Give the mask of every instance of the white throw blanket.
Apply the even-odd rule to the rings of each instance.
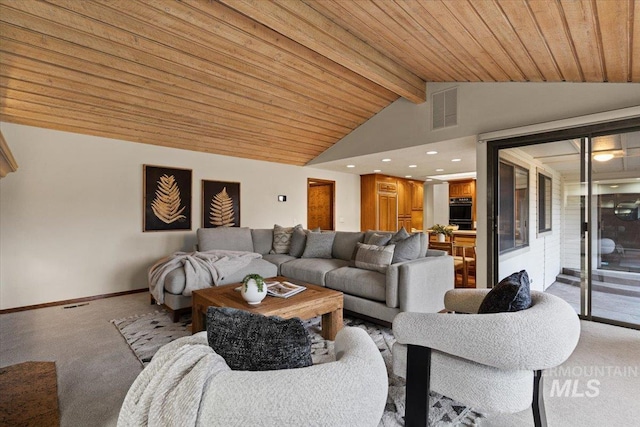
[[[263,257],[257,253],[241,251],[212,250],[203,252],[177,252],[170,256],[162,259],[152,266],[149,272],[148,277],[150,292],[158,304],[164,304],[164,282],[168,273],[178,268],[184,268],[185,276],[185,288],[181,295],[191,296],[193,290],[201,289],[216,285],[225,277],[236,272],[247,265],[254,259]]]
[[[206,331],[195,335],[180,338],[160,348],[150,363],[136,379],[127,394],[119,414],[117,427],[140,426],[196,426],[201,400],[206,386],[217,374],[230,370],[224,359],[208,346],[206,340]]]

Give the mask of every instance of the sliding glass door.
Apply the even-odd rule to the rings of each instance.
[[[636,120],[498,141],[488,141],[488,230],[493,230],[488,247],[490,255],[488,280],[493,283],[519,269],[526,269],[532,281],[532,289],[553,293],[568,301],[582,318],[640,328],[640,136]]]
[[[640,325],[640,132],[620,132],[589,138],[591,152],[589,156],[591,177],[589,181],[591,229],[590,285],[586,290],[586,298],[590,303],[590,317]]]

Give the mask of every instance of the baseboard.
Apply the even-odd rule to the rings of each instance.
[[[148,288],[139,289],[107,294],[105,294],[75,299],[65,300],[47,303],[33,305],[0,310],[0,314],[5,314],[36,309],[51,307],[56,306],[74,304],[106,298],[121,296],[144,292],[148,292]]]

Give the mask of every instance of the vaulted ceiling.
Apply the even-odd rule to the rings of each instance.
[[[10,122],[151,144],[298,165],[307,163],[399,97],[418,103],[424,102],[427,82],[640,82],[640,0],[460,0],[450,1],[384,0],[278,0],[171,1],[167,0],[0,0],[0,120]]]

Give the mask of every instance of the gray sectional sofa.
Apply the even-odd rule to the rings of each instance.
[[[276,242],[274,242],[274,229],[222,228],[197,229],[198,251],[221,250],[247,251],[261,254],[262,258],[254,259],[246,266],[221,280],[218,285],[240,282],[246,274],[256,273],[268,278],[278,275],[341,291],[344,295],[344,309],[355,313],[390,323],[399,312],[437,312],[443,309],[444,294],[454,287],[453,259],[444,252],[428,249],[428,237],[424,232],[410,238],[415,250],[410,260],[402,259],[402,242],[396,245],[396,258],[387,266],[380,268],[361,260],[361,245],[377,239],[388,240],[396,233],[375,231],[359,232],[348,232],[344,231],[313,233],[300,228],[295,230],[295,237],[291,237],[289,252],[284,253],[280,244],[281,230],[276,229]],[[168,273],[164,283],[164,305],[174,312],[174,320],[179,312],[191,308],[191,297],[182,295],[185,285],[185,276],[181,268]],[[372,247],[382,249],[381,245]]]

